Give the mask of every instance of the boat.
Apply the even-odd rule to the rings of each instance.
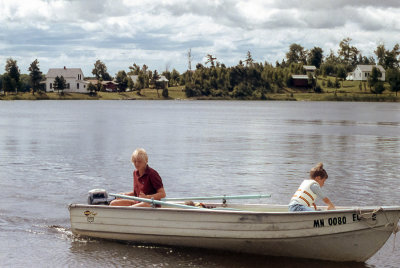
[[[400,206],[362,207],[339,207],[335,210],[326,210],[325,206],[321,210],[308,212],[288,212],[287,205],[255,204],[240,204],[227,202],[225,197],[221,203],[200,203],[200,205],[185,205],[182,199],[160,201],[110,194],[117,197],[134,199],[139,201],[152,203],[153,207],[121,207],[104,205],[74,204],[69,205],[71,229],[75,235],[140,243],[201,248],[255,254],[336,261],[342,262],[347,261],[364,262],[376,253],[385,243],[391,235],[399,231]]]

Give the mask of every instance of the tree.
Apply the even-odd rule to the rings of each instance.
[[[164,89],[163,87],[162,95],[164,98],[168,98],[169,96],[168,88],[166,86]]]
[[[294,43],[290,45],[288,54],[286,52],[287,64],[291,65],[289,64],[293,63],[301,63],[306,64],[307,51],[300,45]]]
[[[210,63],[211,65],[211,67],[215,67],[215,62],[217,58],[212,56],[213,55],[209,54],[207,56],[207,61],[204,63],[206,64]]]
[[[334,64],[339,64],[340,62],[340,60],[338,56],[336,56],[333,50],[330,50],[330,53],[327,58],[326,56],[325,63]]]
[[[162,74],[168,81],[168,85],[172,85],[171,82],[172,84],[171,77],[171,72],[167,70],[162,73]]]
[[[53,88],[58,91],[59,94],[62,95],[64,94],[63,91],[66,87],[66,81],[63,76],[56,76],[56,77],[53,83]],[[60,92],[61,90],[61,94]]]
[[[346,79],[347,74],[346,70],[344,66],[338,66],[336,75],[338,75],[336,76],[342,80],[342,88],[344,84],[344,80]]]
[[[138,76],[137,81],[135,84],[135,89],[139,91],[139,94],[141,89],[145,88],[146,81],[144,80],[148,77],[146,76],[142,73],[141,72]]]
[[[134,89],[134,83],[131,77],[127,76],[128,80],[127,86],[130,92],[131,91]]]
[[[348,37],[347,37],[340,42],[339,47],[340,47],[338,51],[339,58],[341,58],[342,62],[347,65],[354,65],[357,60],[357,57],[359,53],[359,50],[355,47],[350,45],[350,43],[352,39]]]
[[[15,81],[10,77],[8,73],[6,73],[3,75],[2,82],[2,88],[5,94],[10,91],[13,91],[15,88]]]
[[[368,57],[364,56],[360,53],[357,61],[357,64],[370,65],[376,65],[375,60],[372,56]]]
[[[40,90],[40,83],[42,79],[42,72],[41,72],[39,67],[39,63],[37,59],[34,59],[36,60],[32,62],[28,70],[29,70],[30,82],[32,89],[33,96],[36,91]]]
[[[382,94],[385,89],[383,83],[384,82],[380,82],[376,83],[371,89],[371,92],[377,95],[380,94]]]
[[[149,86],[149,81],[152,75],[151,71],[149,69],[148,71],[148,66],[144,64],[142,67],[142,71],[141,71],[143,75],[144,79],[144,87],[142,88],[148,88]]]
[[[17,65],[17,61],[12,59],[13,58],[8,58],[6,64],[5,69],[8,75],[11,80],[11,84],[9,84],[13,86],[13,88],[8,90],[11,91],[15,90],[16,93],[17,91],[19,86],[20,80],[20,71],[18,66]]]
[[[380,44],[374,52],[378,59],[378,63],[384,67],[385,69],[389,69],[398,68],[399,66],[399,62],[398,57],[400,54],[400,45],[396,44],[391,51],[385,49],[385,48],[384,44]]]
[[[101,79],[97,80],[97,82],[95,86],[96,86],[96,90],[97,92],[105,90],[104,89],[104,87],[102,83],[102,79],[100,78]]]
[[[339,89],[341,87],[340,84],[340,83],[337,77],[335,79],[334,85],[336,89]]]
[[[245,61],[246,63],[246,67],[250,67],[253,66],[254,61],[251,55],[250,51],[247,52],[247,57]]]
[[[315,89],[316,84],[316,80],[313,75],[314,74],[308,73],[308,84],[314,91]]]
[[[30,92],[31,88],[31,84],[30,77],[28,74],[21,74],[20,77],[19,85],[18,87],[18,91],[25,92]]]
[[[180,81],[180,73],[175,69],[173,69],[171,73],[171,79],[170,83],[172,86],[176,86],[179,85]]]
[[[139,75],[141,70],[139,64],[138,66],[135,62],[132,66],[129,66],[130,71],[131,70],[128,74],[133,75]]]
[[[390,88],[391,91],[396,93],[396,97],[397,96],[397,92],[400,91],[400,71],[397,69],[389,69],[387,72],[387,80],[389,84]]]
[[[106,65],[102,62],[99,60],[97,60],[94,65],[94,69],[92,70],[92,74],[96,76],[96,79],[98,79],[102,78],[104,80],[102,81],[107,81],[112,80],[110,75],[108,74]]]
[[[384,68],[398,68],[399,66],[398,56],[400,55],[400,48],[399,44],[396,44],[391,51],[387,51],[385,58]]]
[[[322,93],[322,91],[323,91],[321,86],[318,84],[317,84],[314,89],[314,92],[317,93]]]
[[[124,92],[128,86],[128,78],[126,72],[122,70],[123,71],[119,71],[116,76],[116,79],[115,79],[118,84],[119,93],[120,92]]]
[[[382,75],[380,70],[378,68],[374,67],[373,66],[371,73],[371,74],[368,78],[368,83],[370,87],[370,89],[374,87],[379,81],[379,79]]]
[[[321,74],[325,77],[329,75],[334,75],[336,72],[336,64],[328,62],[324,62],[326,63],[321,64],[320,69],[321,70]]]
[[[323,52],[322,48],[318,47],[314,47],[314,48],[310,50],[307,57],[308,57],[308,61],[307,59],[308,64],[316,66],[316,68],[320,68],[321,62],[322,64],[323,56]]]
[[[87,89],[89,92],[91,96],[96,94],[97,88],[95,85],[90,82],[87,88]]]
[[[386,51],[384,44],[379,44],[377,47],[377,48],[374,52],[378,59],[378,63],[383,66],[384,66]]]
[[[159,95],[159,91],[158,91],[159,89],[156,84],[157,84],[157,81],[160,77],[156,69],[153,73],[152,77],[151,78],[151,83],[156,89],[158,97],[160,97]]]

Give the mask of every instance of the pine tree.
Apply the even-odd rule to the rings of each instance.
[[[40,90],[40,83],[42,79],[42,72],[41,72],[39,67],[39,63],[37,59],[34,59],[36,60],[32,62],[28,70],[29,70],[30,82],[32,87],[32,91],[33,95],[36,91]]]

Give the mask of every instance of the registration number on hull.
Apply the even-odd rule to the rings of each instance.
[[[322,227],[329,226],[343,225],[347,223],[347,219],[346,216],[340,216],[338,217],[331,217],[327,219],[315,219],[313,223],[313,227],[316,228]],[[355,213],[353,213],[352,216],[352,220],[353,222],[362,220],[361,219],[360,216]],[[376,220],[376,214],[374,213],[371,218],[372,220]]]

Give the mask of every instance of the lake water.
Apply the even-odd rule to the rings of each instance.
[[[104,188],[111,192],[129,191],[132,187],[132,167],[129,156],[136,147],[144,147],[149,155],[149,165],[160,173],[168,196],[248,194],[271,193],[271,198],[252,202],[287,204],[294,191],[316,163],[322,161],[329,175],[324,189],[334,204],[354,206],[369,205],[400,205],[400,103],[294,102],[196,101],[10,101],[0,103],[0,249],[0,267],[276,267],[344,267],[344,264],[317,261],[246,255],[197,249],[187,249],[159,246],[144,246],[90,239],[78,239],[71,234],[68,207],[69,203],[85,203],[89,189]],[[400,267],[400,237],[392,236],[382,250],[364,264],[350,263],[345,267]]]

